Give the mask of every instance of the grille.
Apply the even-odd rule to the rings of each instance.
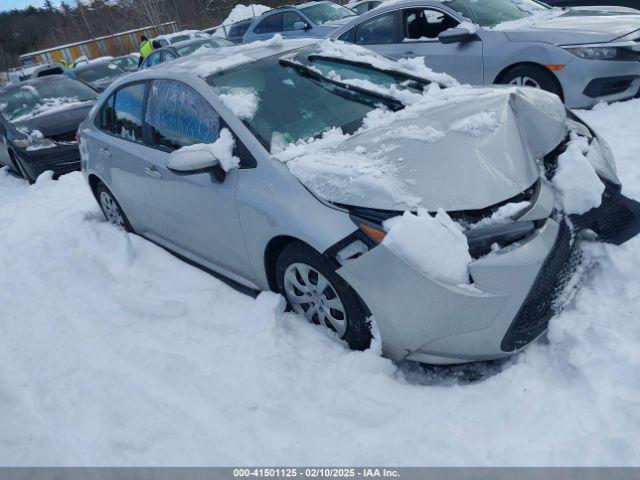
[[[560,310],[557,301],[567,285],[580,263],[579,249],[574,248],[571,237],[571,233],[566,224],[562,223],[555,245],[542,267],[531,290],[517,314],[501,343],[501,349],[506,352],[510,352],[525,346],[536,338],[547,329],[549,320]]]

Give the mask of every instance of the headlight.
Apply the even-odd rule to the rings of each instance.
[[[566,51],[582,59],[595,60],[640,61],[640,52],[635,50],[636,46],[630,46],[601,46],[565,47]]]
[[[469,248],[469,252],[473,258],[478,258],[491,252],[494,244],[496,244],[500,247],[504,247],[526,238],[535,230],[535,224],[530,221],[520,221],[468,230],[465,233]]]
[[[57,146],[57,143],[47,138],[29,138],[25,139],[18,139],[13,141],[19,147],[24,149],[28,151],[35,151],[37,150],[53,148]]]

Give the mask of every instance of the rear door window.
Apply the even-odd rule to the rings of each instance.
[[[220,118],[215,110],[202,96],[186,85],[180,82],[169,80],[154,80],[151,84],[145,121],[149,127],[151,135],[152,146],[167,151],[172,151],[181,147],[201,143],[210,144],[215,142],[219,136],[220,124]]]
[[[137,142],[142,140],[142,124],[144,101],[146,86],[146,82],[130,84],[120,89],[115,93],[113,123],[113,133],[118,136],[124,139]]]
[[[369,45],[392,44],[395,42],[396,23],[396,12],[390,12],[369,19],[363,22],[357,27],[356,36],[356,44]]]

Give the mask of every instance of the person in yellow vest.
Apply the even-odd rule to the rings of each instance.
[[[61,58],[56,61],[56,62],[61,64],[66,68],[70,69],[72,66],[63,58]]]
[[[140,66],[146,57],[147,56],[153,51],[153,47],[152,43],[145,35],[141,35],[140,39],[141,43],[139,53],[140,51],[139,66]]]

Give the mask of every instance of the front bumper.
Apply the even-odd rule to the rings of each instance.
[[[565,104],[570,108],[589,108],[602,101],[609,102],[625,100],[632,98],[637,95],[640,90],[640,62],[625,61],[588,60],[579,58],[575,58],[564,66],[562,70],[555,72],[561,84],[565,99]]]
[[[470,288],[442,284],[417,271],[381,244],[357,258],[345,262],[338,272],[359,294],[372,313],[381,334],[384,354],[395,360],[406,359],[435,364],[451,364],[502,358],[521,350],[546,331],[549,320],[559,311],[566,288],[581,272],[581,257],[569,225],[549,219],[527,239],[514,248],[507,248],[474,261],[469,268],[474,286]],[[640,232],[640,204],[624,197],[612,185],[607,187],[601,207],[570,220],[576,227],[593,229],[603,240],[621,244]]]
[[[23,149],[16,149],[16,153],[19,157],[23,166],[31,178],[35,179],[42,173],[49,170],[54,172],[54,178],[73,171],[80,170],[80,153],[77,145],[60,145],[56,147],[38,150],[30,151]]]

